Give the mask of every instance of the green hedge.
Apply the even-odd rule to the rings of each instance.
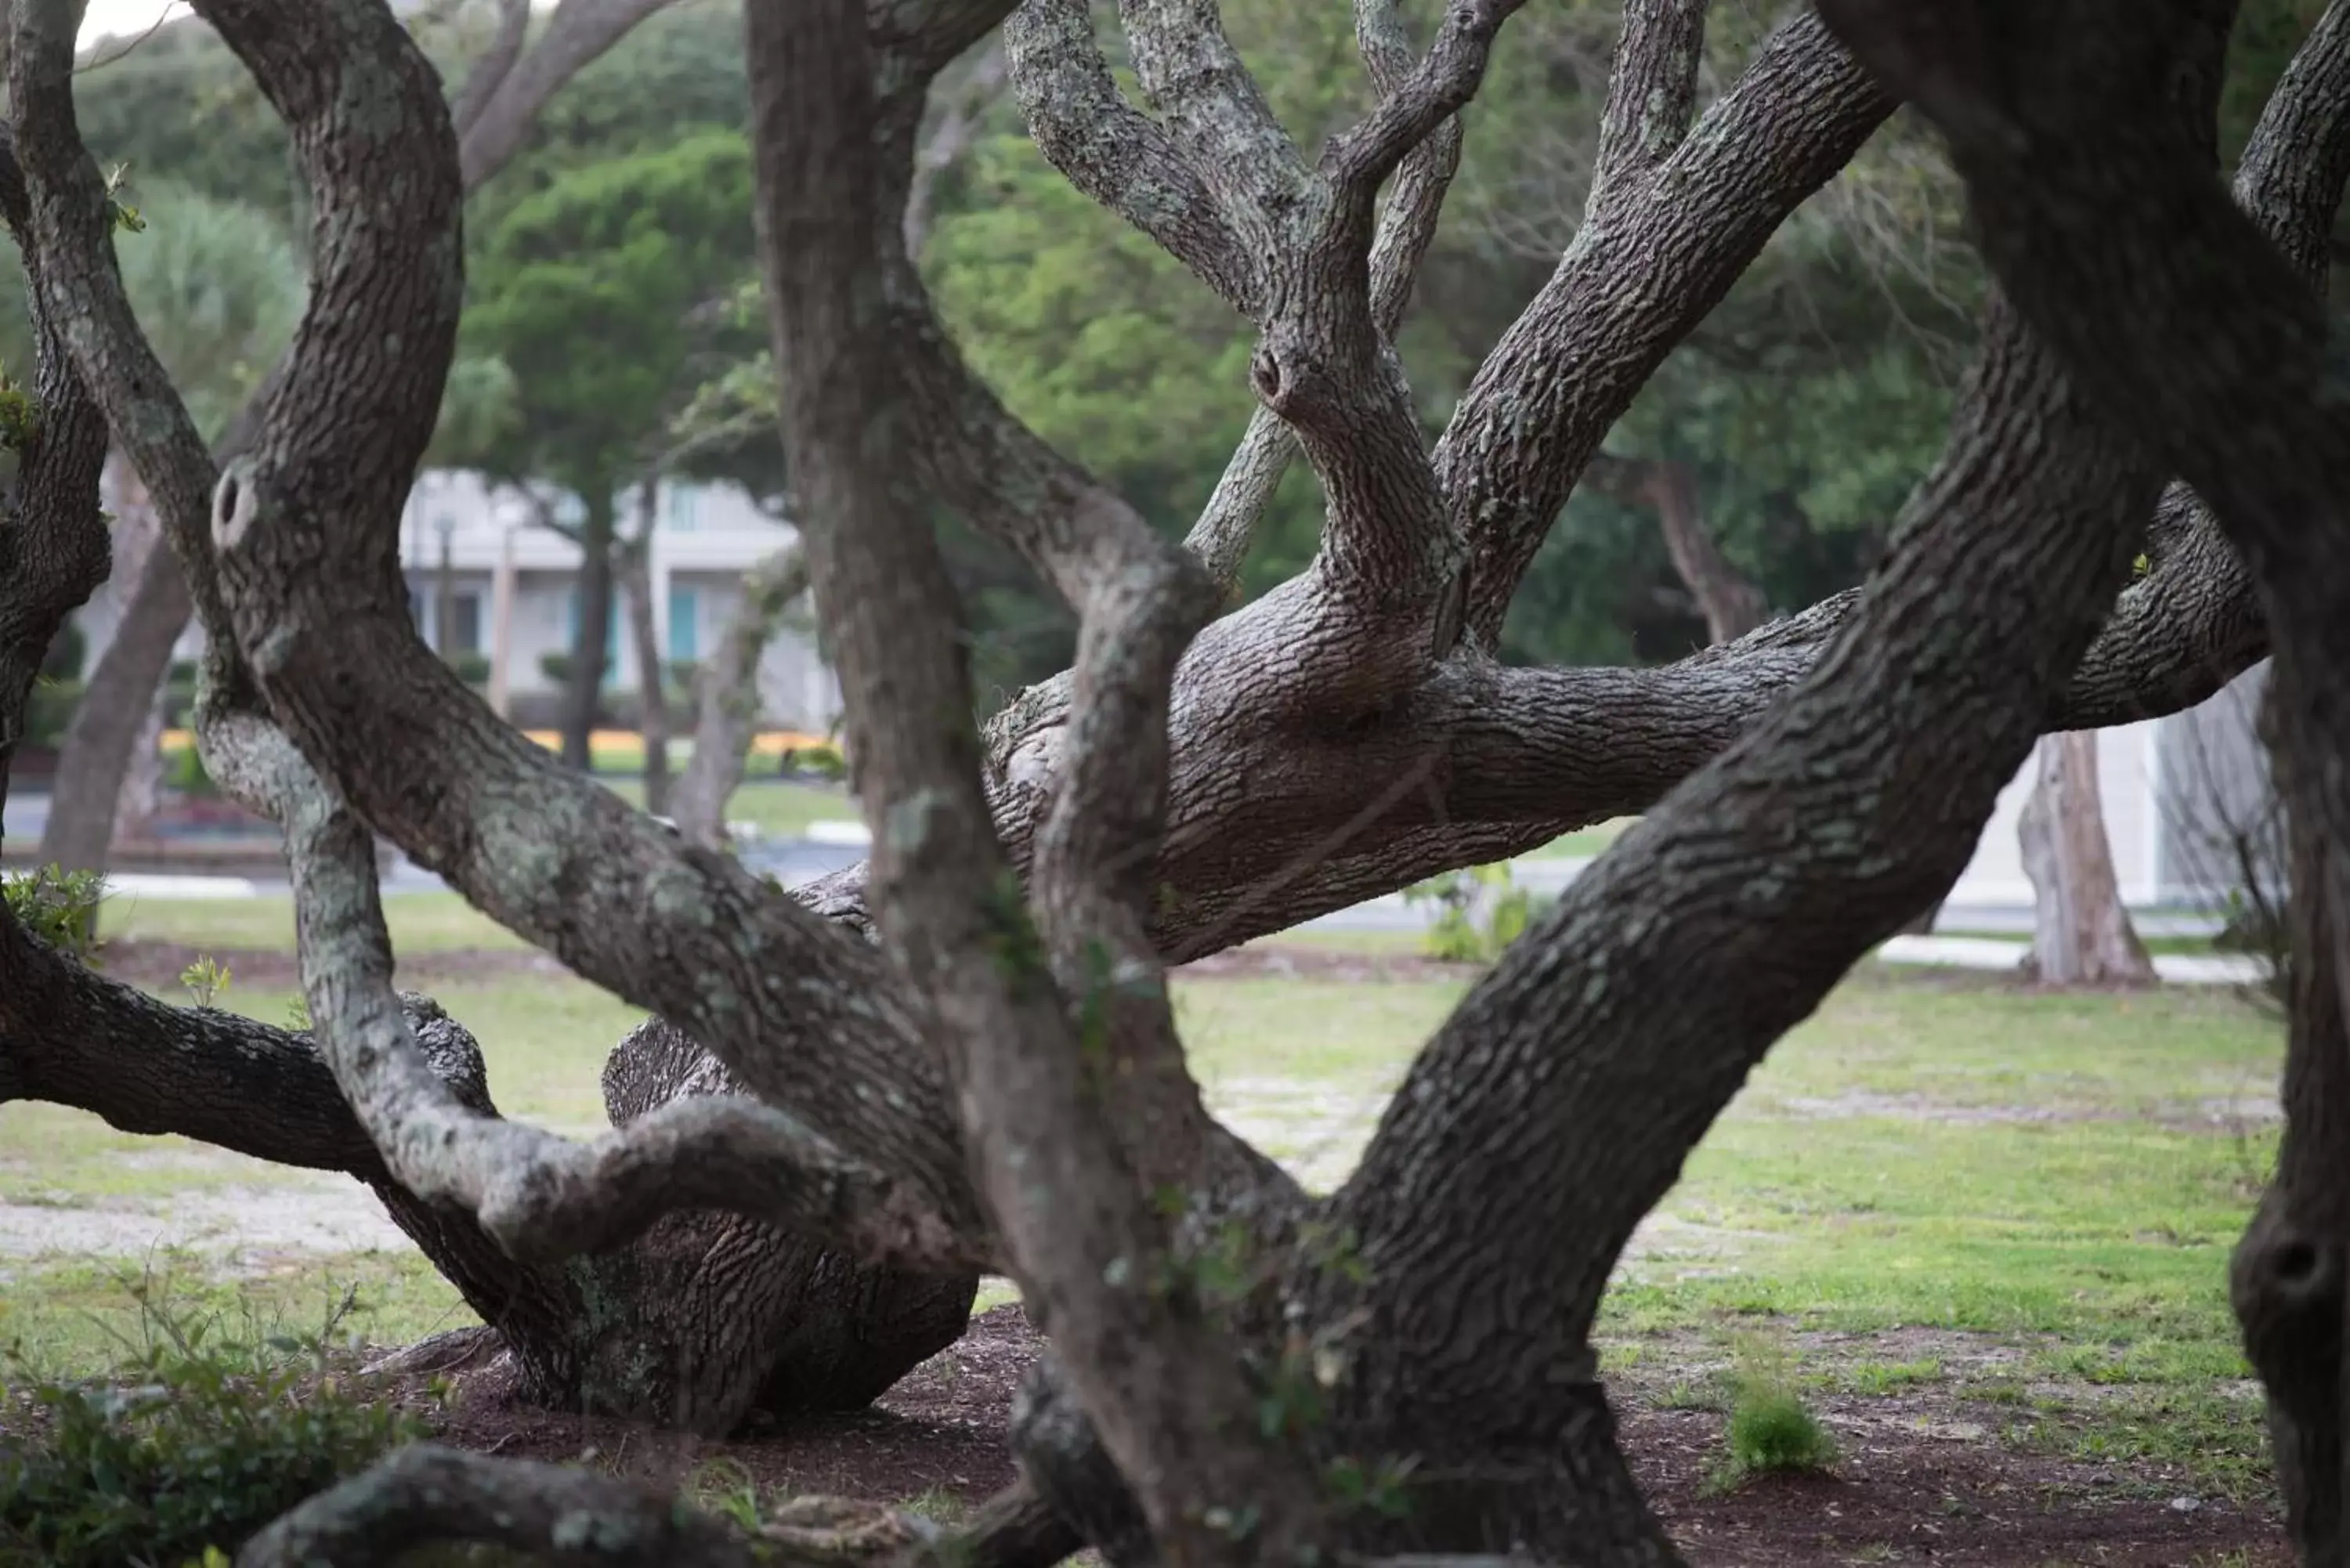
[[[26,743],[36,746],[55,746],[60,742],[81,701],[84,688],[78,680],[56,680],[44,679],[36,682],[29,698],[26,717]]]

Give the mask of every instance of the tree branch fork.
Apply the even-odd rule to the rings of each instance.
[[[18,0],[17,103],[53,106],[27,169],[36,252],[88,294],[43,293],[47,306],[91,305],[70,357],[120,433],[137,433],[176,541],[217,568],[198,600],[220,649],[201,723],[206,759],[234,791],[280,820],[295,870],[304,979],[321,1050],[392,1176],[418,1196],[463,1207],[514,1256],[547,1259],[617,1244],[677,1207],[723,1207],[867,1258],[948,1272],[1007,1262],[1055,1324],[1084,1403],[1159,1535],[1214,1554],[1210,1505],[1237,1484],[1275,1500],[1271,1539],[1300,1545],[1328,1530],[1294,1454],[1229,1439],[1247,1393],[1220,1333],[1124,1287],[1119,1271],[1177,1254],[1180,1229],[1147,1212],[1155,1177],[1211,1211],[1295,1191],[1260,1168],[1218,1188],[1236,1141],[1201,1107],[1167,1009],[1164,955],[1248,927],[1164,911],[1166,886],[1230,893],[1211,826],[1267,815],[1217,786],[1236,758],[1304,754],[1255,848],[1361,797],[1366,757],[1442,756],[1438,785],[1320,862],[1279,915],[1461,849],[1438,831],[1468,822],[1503,839],[1645,805],[1696,775],[1599,885],[1565,901],[1430,1048],[1425,1072],[1469,1051],[1480,1018],[1544,1019],[1580,1032],[1588,1073],[1617,1071],[1620,1023],[1606,1002],[1567,1003],[1553,950],[1586,935],[1609,889],[1689,850],[1681,819],[1710,797],[1731,824],[1787,756],[1843,740],[1872,687],[1851,673],[1866,649],[1904,649],[1894,617],[1935,550],[1976,535],[2028,542],[1983,580],[2046,562],[2048,517],[2018,502],[1978,512],[1954,475],[1922,501],[1917,548],[1869,589],[1659,671],[1509,671],[1447,638],[1396,639],[1460,613],[1462,494],[1421,442],[1394,358],[1371,195],[1471,99],[1508,0],[1455,0],[1429,54],[1310,169],[1269,119],[1206,4],[1128,0],[1128,23],[1143,83],[1167,120],[1057,126],[1063,145],[1187,169],[1228,237],[1288,224],[1274,275],[1233,291],[1263,312],[1265,402],[1297,438],[1333,499],[1324,559],[1302,584],[1214,624],[1219,571],[1151,537],[1128,510],[1093,508],[1022,540],[1083,616],[1076,670],[1013,745],[1055,729],[1058,761],[1040,784],[983,791],[978,737],[891,709],[907,692],[952,707],[957,670],[944,637],[924,636],[910,677],[854,588],[920,595],[935,572],[903,484],[858,469],[821,400],[787,381],[785,424],[815,495],[840,503],[811,537],[819,604],[841,630],[864,799],[881,846],[871,914],[899,961],[886,994],[844,999],[840,982],[883,973],[859,939],[646,834],[628,836],[619,874],[591,874],[561,846],[535,849],[525,870],[576,880],[592,916],[640,891],[668,974],[522,896],[489,847],[531,800],[601,822],[573,784],[470,732],[454,681],[399,645],[372,687],[360,645],[406,622],[384,604],[398,486],[429,434],[434,376],[358,421],[318,417],[369,383],[368,326],[397,313],[431,369],[453,337],[457,146],[440,97],[379,4],[338,0],[294,18],[246,0],[200,4],[296,125],[328,235],[404,234],[404,292],[363,304],[349,290],[380,273],[330,250],[289,373],[253,455],[220,476],[138,384],[141,348],[97,229],[71,209],[88,161],[53,94],[64,5]],[[672,1103],[586,1147],[484,1116],[431,1068],[398,995],[369,846],[378,827],[446,867],[476,902],[693,1032],[762,1096]],[[824,237],[798,294],[775,289],[779,359],[870,403],[920,406],[924,394],[857,347],[890,312],[825,314],[896,265],[868,169],[827,217],[806,151],[765,143],[775,232]],[[1917,677],[2000,701],[2070,722],[2170,699],[2115,677],[2163,651],[2128,639],[2132,587],[2097,644],[2089,639],[2128,526],[2047,481],[2054,516],[2094,516],[2050,587],[2048,630],[1975,684],[1914,648]],[[1686,151],[1694,6],[1634,3],[1617,76],[1678,114],[1610,120],[1615,190]],[[1340,1204],[1400,1260],[1426,1217],[1381,1208],[1426,1147],[1409,1110],[1393,1114]],[[461,1495],[482,1480],[471,1466],[425,1452],[275,1539],[338,1529],[418,1484]],[[1315,735],[1300,701],[1274,726],[1229,725],[1235,666],[1279,655],[1253,688],[1313,697],[1325,727],[1357,713],[1401,714],[1372,737]],[[421,179],[395,197],[354,177],[351,78],[380,85],[402,131],[374,145]],[[1049,104],[1092,64],[1061,39],[1057,83],[1037,79],[1053,0],[1038,0],[1011,67],[1031,102]],[[356,748],[369,707],[427,749],[424,784],[390,782]],[[810,1080],[854,1054],[903,1071],[887,1110],[857,1110]],[[2044,368],[2024,349],[1979,392],[1986,425],[2053,397]],[[1850,859],[1834,865],[1886,903],[1835,914],[1825,952],[1855,952],[1895,900]],[[837,135],[871,85],[862,73],[829,104],[813,91],[790,123]],[[364,541],[369,570],[311,581],[331,522]],[[788,1061],[775,1031],[811,1040],[805,1002],[828,985],[839,1037]],[[775,82],[823,83],[786,28],[764,35]],[[1595,737],[1633,732],[1653,744],[1646,765],[1592,769]],[[1052,980],[1041,988],[989,945],[1034,936]],[[1118,1076],[1088,1069],[1084,1020],[1099,1002]],[[1986,763],[1954,785],[1953,824],[1988,806]],[[1433,207],[1398,202],[1388,242],[1408,250]],[[1604,1278],[1607,1246],[1579,1235],[1568,1272]],[[834,0],[826,24],[862,46],[862,8]],[[1374,1304],[1391,1318],[1430,1306],[1399,1283]],[[569,1481],[536,1475],[514,1495],[554,1499]],[[1216,232],[1151,209],[1154,233]],[[780,978],[785,960],[820,971],[795,993]],[[1939,742],[1921,731],[1894,762],[1911,764]],[[1679,916],[1622,940],[1635,957]],[[977,1195],[939,1174],[971,1160]],[[1440,197],[1442,147],[1422,173]],[[1231,282],[1211,246],[1196,265]]]

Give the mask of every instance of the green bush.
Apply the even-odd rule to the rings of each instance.
[[[211,778],[196,745],[187,745],[171,755],[169,764],[168,782],[172,788],[187,795],[202,797],[216,796],[220,793],[216,783]]]
[[[470,686],[486,685],[491,674],[491,661],[486,655],[474,652],[458,652],[447,656],[447,663],[461,680]]]
[[[1424,937],[1425,954],[1442,961],[1491,963],[1524,932],[1533,917],[1535,904],[1528,892],[1513,887],[1512,874],[1506,863],[1462,869],[1406,888],[1403,895],[1408,904],[1434,904],[1438,915]]]
[[[43,677],[63,682],[78,681],[84,677],[88,649],[87,638],[78,621],[69,618],[64,622],[45,655],[39,672]]]
[[[1718,1481],[1728,1486],[1759,1475],[1808,1473],[1825,1470],[1835,1458],[1835,1443],[1803,1399],[1783,1354],[1764,1345],[1748,1345],[1740,1351],[1740,1365],[1732,1378],[1732,1397],[1726,1435],[1726,1466]]]
[[[837,783],[844,781],[848,774],[845,756],[837,745],[826,744],[813,747],[788,749],[782,753],[779,763],[779,773],[784,776],[815,776]]]
[[[44,677],[36,680],[30,692],[26,716],[26,742],[36,746],[55,746],[60,742],[82,699],[84,689],[80,681]]]
[[[268,1521],[423,1432],[413,1417],[363,1402],[329,1376],[328,1341],[352,1303],[348,1296],[318,1334],[244,1342],[209,1336],[204,1321],[179,1322],[141,1293],[150,1324],[162,1331],[104,1384],[48,1381],[31,1376],[20,1354],[10,1352],[5,1364],[48,1420],[36,1446],[0,1460],[0,1565],[41,1564],[46,1568],[174,1568],[234,1551]]]
[[[550,683],[559,688],[567,687],[570,679],[571,660],[568,653],[549,653],[540,656],[539,666],[542,673]]]
[[[107,894],[103,874],[88,871],[66,872],[54,864],[36,870],[0,877],[0,893],[15,920],[49,945],[87,963],[95,963],[99,948],[98,923],[99,908]]]

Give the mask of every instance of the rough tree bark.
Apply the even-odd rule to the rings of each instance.
[[[2122,102],[2058,17],[2001,33],[1996,89],[2105,119],[2019,161],[2002,117],[1970,172],[2004,285],[1949,445],[1867,587],[1659,671],[1503,670],[1489,649],[1516,578],[1610,422],[1774,227],[1893,103],[1812,16],[1783,27],[1711,110],[1693,112],[1703,7],[1666,0],[1627,5],[1585,238],[1502,343],[1432,453],[1422,446],[1380,288],[1435,210],[1375,196],[1473,93],[1508,1],[1451,5],[1426,54],[1396,58],[1393,7],[1360,7],[1380,104],[1311,159],[1274,124],[1205,1],[1125,7],[1129,53],[1156,119],[1118,97],[1082,0],[1027,0],[1006,32],[1006,59],[1045,153],[1181,256],[1260,327],[1251,380],[1277,440],[1239,488],[1294,444],[1330,498],[1323,554],[1295,583],[1201,629],[1241,527],[1200,571],[1006,413],[964,369],[929,310],[901,224],[927,81],[1004,16],[1002,0],[751,8],[748,37],[768,279],[792,470],[807,483],[817,607],[838,650],[875,868],[795,899],[665,832],[514,737],[418,644],[397,588],[398,500],[429,435],[457,308],[457,149],[428,71],[376,0],[199,0],[294,127],[320,209],[318,280],[296,352],[251,453],[217,475],[122,308],[94,171],[71,131],[69,3],[19,0],[11,99],[24,128],[44,301],[119,439],[138,450],[213,638],[201,732],[219,775],[286,824],[318,1060],[403,1192],[457,1211],[499,1268],[563,1270],[648,1247],[663,1226],[751,1224],[903,1300],[1009,1267],[1055,1338],[1018,1426],[1035,1490],[1118,1562],[1509,1546],[1595,1568],[1677,1561],[1617,1451],[1587,1334],[1620,1248],[1750,1070],[1866,950],[1948,886],[2039,732],[2190,699],[2216,647],[2256,658],[2268,623],[2242,603],[2257,574],[2297,670],[2350,667],[2339,577],[2292,524],[2334,514],[2344,442],[2289,405],[2303,465],[2261,447],[2238,587],[2189,568],[2227,539],[2189,530],[2116,601],[2173,457],[2230,528],[2227,463],[2178,400],[2207,393],[2266,410],[2197,310],[2146,225],[2187,217],[2273,312],[2303,305],[2179,177],[2215,118],[2219,30],[2106,26],[2163,91]],[[1169,1018],[1162,965],[1528,837],[1655,807],[1476,989],[1421,1054],[1347,1186],[1315,1204],[1202,1107]],[[380,830],[507,925],[662,1018],[608,1064],[617,1129],[585,1147],[497,1121],[432,1063],[398,996],[366,842]],[[1078,665],[974,736],[921,504],[927,492],[1021,552],[1082,614]],[[537,1532],[561,1478],[448,1458],[321,1499],[267,1563],[365,1524],[422,1475],[446,1534]],[[1321,1493],[1326,1464],[1417,1456],[1406,1519],[1364,1518]],[[2338,682],[2293,687],[2294,733],[2340,740]],[[2251,359],[2308,395],[2310,341],[2272,331]],[[109,1054],[102,1032],[41,1023],[41,1047],[86,1071]],[[1266,1432],[1264,1397],[1307,1376],[1324,1416]],[[642,1301],[724,1256],[695,1241],[633,1282]],[[2340,181],[2291,192],[2276,225],[2330,224]],[[2081,275],[2124,235],[2161,309],[2141,313],[2127,267]],[[2078,222],[2084,193],[2100,228],[2043,252],[2002,237]],[[2251,1256],[2254,1280],[2303,1280],[2298,1242]],[[2350,843],[2350,803],[2331,770],[2322,805]],[[829,1297],[801,1303],[792,1333],[839,1323]]]
[[[2122,901],[2101,804],[2095,732],[2073,732],[2042,738],[2034,751],[2035,784],[2017,824],[2023,866],[2034,889],[2034,933],[2026,968],[2034,980],[2049,985],[2138,986],[2156,983],[2157,972]]]
[[[765,649],[779,630],[788,607],[806,591],[807,575],[805,556],[795,544],[756,564],[743,579],[742,597],[715,651],[697,670],[694,680],[695,731],[693,751],[671,796],[672,818],[685,842],[715,850],[726,847],[725,808],[743,777],[761,709],[757,673]]]
[[[140,725],[195,608],[175,552],[157,550],[136,567],[120,567],[122,579],[132,584],[115,639],[94,663],[62,744],[40,854],[44,862],[88,870],[106,867],[117,815],[115,806],[140,742]],[[540,109],[563,85],[669,0],[561,0],[536,46],[524,52],[530,6],[517,0],[502,5],[498,32],[459,90],[451,113],[461,136],[464,187],[469,192],[502,170],[520,150]],[[241,448],[253,410],[246,410],[222,445],[224,457]],[[254,400],[256,407],[270,395],[265,386]]]
[[[516,1264],[472,1226],[440,1248],[417,1238],[514,1352],[528,1395],[703,1429],[724,1429],[765,1398],[785,1410],[867,1400],[961,1330],[975,1287],[975,1267],[910,1272],[858,1263],[795,1233],[723,1223],[724,1216],[679,1216],[588,1262],[536,1268]],[[32,161],[46,246],[75,262],[71,276],[45,282],[49,317],[106,323],[84,360],[119,437],[145,473],[207,621],[208,680],[199,735],[224,780],[248,774],[257,692],[239,657],[209,538],[214,468],[132,323],[111,265],[96,170],[75,137],[68,89],[73,26],[65,7],[19,7],[13,98],[36,132]],[[336,181],[313,163],[325,213],[358,209],[362,234],[406,233],[412,247],[394,267],[405,292],[357,284],[366,306],[343,318],[342,333],[398,326],[409,343],[430,344],[453,327],[455,291],[434,292],[456,264],[445,238],[456,198],[430,180],[405,183],[368,164]],[[215,7],[207,13],[275,90],[309,158],[332,157],[338,124],[317,98],[320,78],[386,53],[407,61],[411,46],[363,0],[283,42],[263,7]],[[723,1101],[733,1081],[655,1025],[633,1035],[607,1073],[607,1101],[617,1120],[631,1120],[674,1096]],[[364,439],[348,461],[328,460],[343,497],[359,497],[382,529],[380,566],[395,562],[403,448]],[[368,362],[337,348],[290,369],[261,432],[270,454],[297,410],[329,406],[314,376]],[[574,797],[629,815],[596,784],[556,774],[512,731],[476,711],[483,735]],[[88,1062],[24,1075],[22,1093],[87,1104]],[[433,124],[429,72],[416,66],[401,80],[411,133],[430,145]],[[87,1044],[128,1038],[119,1017],[87,1008],[70,1031]],[[403,608],[387,627],[435,681],[454,680],[416,638]],[[183,1095],[140,1095],[135,1074],[122,1078],[151,1127]],[[338,268],[373,252],[324,253],[317,275],[335,278]],[[437,374],[411,388],[400,411],[437,394]],[[384,571],[382,607],[405,606],[396,571]],[[867,971],[846,995],[879,989],[879,973]],[[293,1072],[300,1053],[256,1058]],[[392,143],[380,158],[416,157],[413,143]],[[855,1002],[870,1026],[873,1004]]]
[[[2231,1291],[2250,1358],[2262,1377],[2295,1546],[2311,1568],[2344,1560],[2345,1432],[2350,1429],[2350,1386],[2343,1382],[2345,1262],[2350,1256],[2350,1076],[2345,1071],[2345,898],[2350,898],[2350,706],[2340,676],[2350,653],[2350,431],[2335,385],[2336,349],[2323,301],[2330,219],[2350,171],[2350,6],[2329,5],[2266,109],[2230,202],[2209,174],[2204,147],[2178,136],[2165,117],[2161,47],[2227,19],[2187,0],[2150,6],[2087,3],[1995,31],[1963,4],[1893,7],[1870,0],[1834,0],[1836,26],[1943,129],[1972,196],[1986,256],[2041,331],[2097,398],[2178,468],[2257,580],[2277,650],[2266,716],[2291,833],[2290,1033],[2282,1096],[2287,1125],[2274,1180],[2233,1260]]]

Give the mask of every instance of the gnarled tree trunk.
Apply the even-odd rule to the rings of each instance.
[[[2113,0],[1982,19],[1955,0],[1821,0],[1949,124],[2002,278],[1949,445],[1866,587],[1660,670],[1508,670],[1492,657],[1514,586],[1610,422],[1777,224],[1890,112],[1891,98],[1804,12],[1699,121],[1702,6],[1635,0],[1614,65],[1586,235],[1481,371],[1432,452],[1393,348],[1389,311],[1450,177],[1439,129],[1474,91],[1510,0],[1451,5],[1424,56],[1378,4],[1358,18],[1379,105],[1310,159],[1272,119],[1207,5],[1124,7],[1131,61],[1163,124],[1119,94],[1083,0],[1027,0],[1007,22],[1006,59],[1045,155],[1179,255],[1262,330],[1251,386],[1328,498],[1321,554],[1288,586],[1202,628],[1229,557],[1203,570],[1003,410],[954,355],[905,252],[900,223],[925,83],[1010,5],[827,1],[747,10],[762,223],[786,442],[878,854],[871,874],[789,898],[522,746],[416,640],[387,571],[317,572],[332,544],[387,560],[457,329],[457,153],[429,66],[376,4],[198,0],[294,124],[318,205],[318,293],[263,453],[219,474],[167,392],[112,282],[98,178],[71,131],[72,6],[18,0],[11,80],[54,317],[76,321],[71,360],[155,483],[214,650],[202,732],[219,774],[285,825],[317,1057],[404,1193],[463,1213],[504,1262],[623,1294],[504,1330],[517,1355],[589,1362],[553,1375],[657,1407],[723,1367],[740,1387],[780,1375],[723,1324],[660,1339],[660,1290],[723,1310],[748,1299],[701,1276],[754,1225],[887,1283],[813,1295],[790,1337],[837,1342],[847,1310],[937,1325],[977,1268],[1010,1267],[1055,1344],[1020,1427],[1038,1486],[1122,1564],[1386,1551],[1525,1552],[1572,1568],[1651,1568],[1677,1558],[1618,1451],[1589,1335],[1623,1246],[1759,1062],[1866,951],[1949,887],[2040,732],[2190,691],[2214,638],[2247,653],[2239,594],[2183,625],[2165,566],[2116,600],[2171,460],[2222,507],[2293,636],[2297,734],[2340,740],[2350,648],[2342,441],[2309,291],[2212,188],[2209,140],[2222,49],[2207,6]],[[1205,1111],[1167,1003],[1165,963],[1596,815],[1648,814],[1473,990],[1419,1055],[1354,1175],[1321,1204]],[[498,1121],[436,1059],[441,1025],[397,998],[367,831],[439,867],[474,904],[681,1032],[643,1031],[607,1079],[618,1132],[588,1148]],[[938,498],[1025,556],[1081,616],[1077,665],[976,735],[927,504]],[[1418,1458],[1400,1518],[1328,1507],[1333,1461]],[[2253,176],[2245,202],[2272,231],[2324,234],[2341,178],[2265,192]],[[515,1532],[496,1489],[548,1483],[483,1460],[457,1466],[478,1532]],[[51,1023],[0,1067],[53,1097],[108,1092],[55,1069]],[[2290,325],[2211,339],[2217,275]],[[2332,846],[2350,842],[2349,768],[2304,774]],[[1317,1420],[1267,1424],[1267,1381],[1311,1376]],[[2268,1254],[2287,1284],[2310,1277],[2339,1228]],[[2314,1112],[2295,1132],[2336,1163],[2303,1203],[2338,1196],[2344,1162]],[[218,1043],[171,1064],[225,1077]],[[928,1337],[893,1325],[876,1371]],[[417,373],[380,373],[395,331]]]
[[[2034,750],[2035,783],[2018,824],[2023,867],[2034,888],[2034,936],[2027,967],[2036,980],[2049,985],[2147,985],[2156,983],[2157,972],[2121,898],[2102,807],[2095,732],[2072,732],[2043,737]]]

